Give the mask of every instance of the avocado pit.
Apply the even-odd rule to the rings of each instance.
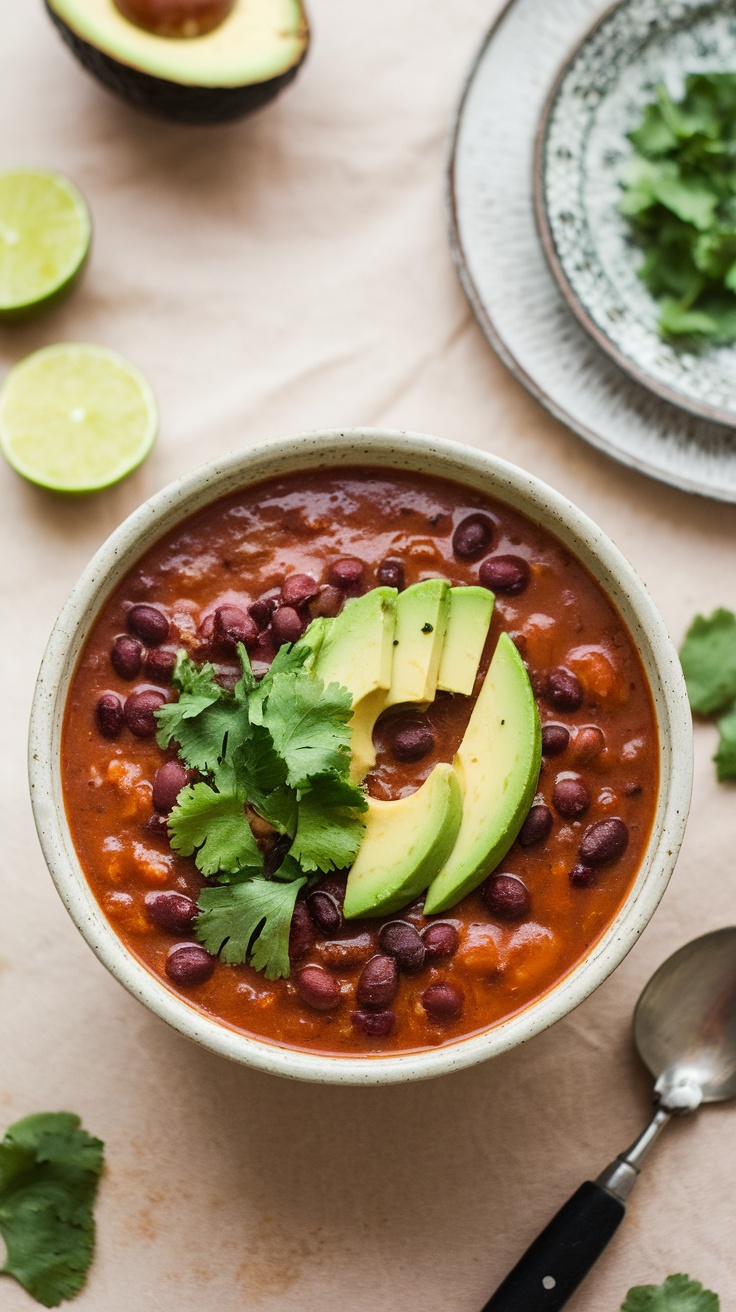
[[[220,26],[232,11],[235,0],[114,0],[115,6],[125,19],[151,34],[168,38],[189,39],[203,36]]]

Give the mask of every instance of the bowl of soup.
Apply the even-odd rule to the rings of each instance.
[[[30,730],[30,778],[35,819],[48,868],[75,923],[98,957],[126,988],[177,1030],[219,1054],[272,1073],[322,1082],[369,1084],[429,1077],[472,1065],[524,1042],[572,1010],[616,968],[647,925],[671,877],[686,822],[692,777],[692,726],[679,662],[660,616],[634,570],[610,539],[580,510],[529,473],[481,451],[417,434],[358,429],[310,433],[249,448],[206,465],[152,497],[115,531],[88,566],[56,622],[39,675]]]

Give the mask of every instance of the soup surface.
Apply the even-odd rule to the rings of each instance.
[[[127,575],[98,616],[74,674],[65,716],[62,751],[66,811],[77,853],[95,897],[126,948],[186,1002],[227,1026],[272,1042],[330,1054],[392,1054],[441,1044],[488,1028],[532,1003],[586,956],[618,911],[636,876],[652,827],[659,782],[657,731],[651,697],[639,657],[618,614],[585,569],[558,541],[516,511],[450,481],[377,469],[311,471],[260,484],[207,507],[160,540]],[[422,897],[398,913],[348,923],[341,913],[347,873],[325,874],[301,888],[291,929],[291,975],[271,981],[249,964],[228,965],[196,946],[195,904],[206,884],[192,857],[174,853],[166,820],[179,788],[175,746],[158,747],[152,713],[164,699],[175,701],[172,674],[177,649],[213,663],[221,683],[231,689],[239,675],[233,641],[239,614],[256,675],[262,675],[285,637],[295,639],[315,614],[335,615],[348,599],[383,584],[403,587],[438,576],[454,586],[492,584],[497,603],[472,697],[440,692],[428,709],[393,707],[376,726],[377,763],[365,781],[371,796],[385,800],[409,796],[439,763],[453,761],[501,631],[509,633],[528,670],[543,727],[543,757],[536,798],[517,840],[486,882],[443,914],[425,918]],[[255,833],[266,854],[273,851],[275,836],[252,815]]]

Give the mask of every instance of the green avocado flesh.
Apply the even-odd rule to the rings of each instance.
[[[503,859],[516,838],[531,805],[537,785],[541,761],[541,725],[527,671],[510,637],[502,633],[454,763],[463,796],[462,824],[452,852],[429,887],[424,910],[427,915],[446,911],[479,885]]]
[[[112,0],[46,0],[52,16],[63,24],[74,38],[119,64],[155,79],[197,88],[243,88],[281,78],[301,62],[308,46],[309,31],[300,0],[236,0],[231,13],[219,26],[204,36],[182,39],[152,35],[124,18]]]
[[[392,678],[386,705],[391,706],[408,703],[430,704],[434,699],[437,686],[437,678],[447,625],[450,605],[450,585],[446,580],[432,579],[416,583],[399,594]]]
[[[490,626],[495,602],[494,594],[483,587],[470,586],[452,588],[450,596],[450,611],[437,680],[438,690],[467,695],[472,694],[481,658]]]
[[[366,831],[359,853],[348,878],[343,914],[349,919],[390,914],[404,907],[427,888],[451,852],[460,828],[462,812],[461,790],[453,767],[447,763],[436,766],[422,786],[407,798],[387,802],[369,798],[365,819]]]
[[[326,622],[324,634],[314,672],[327,684],[337,683],[351,691],[353,702],[351,755],[353,778],[360,781],[376,762],[376,754],[373,739],[374,726],[385,705],[391,682],[394,657],[394,636],[396,623],[397,593],[395,588],[381,587],[372,590],[361,597],[347,602],[339,616]]]

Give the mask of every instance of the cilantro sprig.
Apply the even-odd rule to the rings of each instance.
[[[193,856],[200,873],[217,884],[201,893],[195,933],[205,948],[228,964],[248,962],[271,979],[289,975],[288,938],[298,890],[317,875],[352,865],[365,832],[360,816],[368,808],[363,789],[350,781],[352,696],[346,688],[334,683],[326,686],[315,672],[316,655],[325,631],[325,620],[316,620],[298,644],[281,648],[265,676],[257,683],[245,647],[237,647],[242,676],[231,693],[219,685],[212,664],[197,665],[184,651],[179,653],[173,678],[180,698],[158,711],[158,744],[164,749],[174,742],[185,765],[202,777],[182,791],[168,821],[172,849],[184,856]],[[266,821],[288,843],[278,870],[267,878],[262,853],[248,820],[248,809]]]
[[[715,758],[718,780],[724,782],[736,780],[736,614],[721,607],[709,617],[696,616],[687,633],[680,653],[680,657],[692,710],[701,715],[718,715],[719,745]]]
[[[705,1289],[700,1282],[691,1280],[688,1275],[679,1274],[670,1276],[659,1286],[650,1285],[637,1287],[630,1290],[620,1312],[719,1312],[720,1302],[716,1294]]]
[[[629,135],[636,153],[629,162],[623,180],[623,193],[620,207],[645,255],[638,275],[661,304],[660,331],[664,337],[682,337],[724,344],[736,340],[736,73],[697,73],[687,77],[683,99],[675,103],[663,85],[658,86],[656,100],[648,105],[639,127]]]
[[[66,1113],[42,1113],[20,1120],[8,1129],[0,1146],[0,1230],[8,1252],[2,1272],[15,1278],[36,1301],[49,1308],[75,1296],[83,1286],[93,1254],[95,1238],[93,1207],[104,1160],[104,1144],[83,1130],[78,1116]]]

